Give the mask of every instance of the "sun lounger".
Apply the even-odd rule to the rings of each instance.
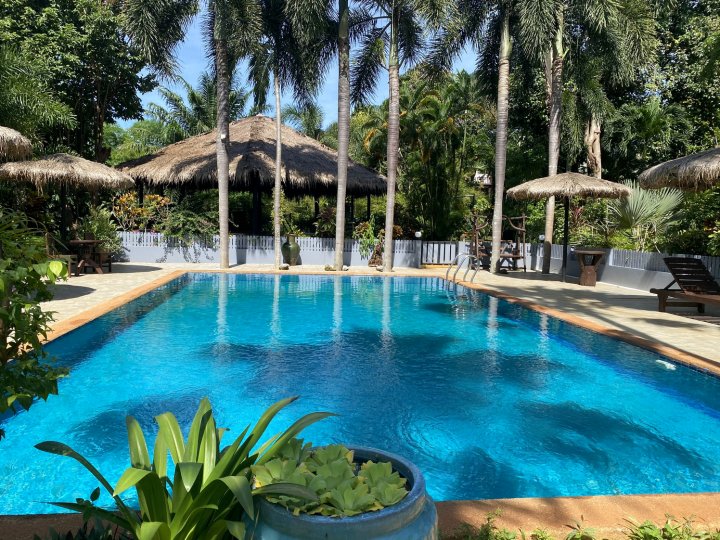
[[[664,261],[673,278],[672,282],[663,289],[650,288],[650,292],[658,295],[659,305],[659,311],[665,312],[667,307],[697,307],[698,313],[704,313],[706,304],[720,305],[720,286],[701,260],[696,258],[688,257],[666,257]],[[669,297],[680,299],[678,301],[668,301]],[[677,284],[679,288],[671,288],[673,284]]]

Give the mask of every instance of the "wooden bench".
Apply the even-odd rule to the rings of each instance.
[[[720,286],[700,259],[689,257],[668,257],[663,259],[674,280],[663,289],[651,288],[650,292],[658,295],[659,304],[658,311],[665,312],[668,307],[696,307],[699,313],[705,313],[705,305],[710,304],[720,306]],[[680,289],[671,289],[676,282]],[[670,297],[679,299],[679,301],[669,301]]]

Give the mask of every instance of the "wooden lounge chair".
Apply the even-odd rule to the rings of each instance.
[[[658,295],[659,305],[659,311],[665,312],[667,307],[697,307],[699,313],[704,313],[706,304],[720,305],[720,286],[700,259],[689,257],[668,257],[663,259],[674,279],[669,285],[662,289],[651,288],[650,292]],[[681,301],[668,301],[669,296]],[[676,282],[679,288],[670,288]]]

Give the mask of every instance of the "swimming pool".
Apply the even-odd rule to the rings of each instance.
[[[221,424],[238,433],[276,399],[297,394],[302,398],[279,414],[274,433],[308,411],[329,410],[340,414],[308,428],[304,438],[318,444],[336,442],[379,447],[407,456],[424,471],[430,493],[437,500],[611,494],[720,491],[720,379],[673,363],[654,353],[587,331],[505,301],[430,278],[411,278],[189,274],[51,343],[48,349],[73,371],[60,385],[60,394],[3,423],[8,436],[0,444],[0,514],[50,513],[59,510],[42,502],[87,497],[98,484],[78,463],[35,450],[32,445],[44,440],[64,441],[92,461],[114,484],[128,464],[125,414],[136,416],[146,433],[155,432],[154,415],[170,410],[187,426],[202,396],[209,396]]]

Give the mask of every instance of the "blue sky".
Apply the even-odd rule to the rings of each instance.
[[[195,87],[201,73],[207,69],[208,65],[201,30],[200,18],[196,17],[193,23],[189,28],[185,40],[177,49],[177,57],[179,65],[179,75]],[[329,67],[324,83],[318,95],[318,102],[324,113],[325,126],[337,120],[337,64],[335,60]],[[471,51],[466,51],[454,64],[454,70],[464,69],[468,71],[474,70],[475,62],[475,54]],[[387,72],[383,72],[377,86],[372,102],[378,103],[387,98],[388,92]],[[153,102],[163,105],[165,104],[156,90],[142,95],[143,107]],[[163,85],[177,91],[184,95],[180,86],[171,82],[164,82]],[[292,94],[282,95],[282,106],[292,103]],[[242,82],[247,81],[247,71],[241,66],[238,74]],[[120,126],[127,127],[135,121],[119,121]]]

